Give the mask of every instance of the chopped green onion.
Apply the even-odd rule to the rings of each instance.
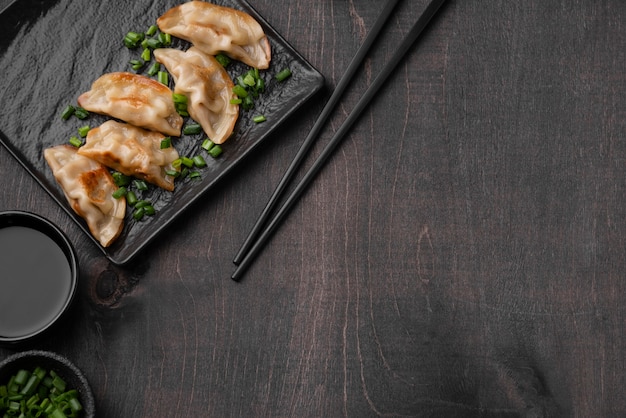
[[[136,60],[132,59],[134,60],[129,61],[129,65],[130,64],[132,69],[136,71],[140,70],[144,65],[144,62],[140,60]]]
[[[255,88],[257,92],[264,92],[265,88],[265,81],[261,78],[259,78],[256,80],[256,84]]]
[[[194,171],[190,173],[188,177],[191,179],[200,178],[201,178],[201,176],[200,172],[196,171]]]
[[[74,114],[78,119],[82,120],[86,119],[89,115],[89,112],[85,109],[79,106],[75,108]]]
[[[176,170],[165,170],[166,175],[176,178],[177,177],[180,175],[180,172]]]
[[[183,133],[186,135],[193,135],[198,134],[202,132],[202,128],[201,125],[197,124],[188,124],[190,125],[186,125],[183,129]]]
[[[173,93],[173,100],[175,104],[186,104],[188,103],[188,99],[186,95],[177,93]]]
[[[281,82],[286,80],[287,78],[291,77],[292,73],[290,69],[289,68],[285,68],[277,74],[276,75],[275,77],[277,81]]]
[[[83,407],[78,396],[78,391],[74,389],[68,390],[66,382],[52,370],[48,372],[39,366],[31,373],[27,370],[19,370],[16,375],[8,377],[8,382],[2,381],[0,387],[0,414],[3,418],[10,417],[28,418],[32,417],[65,418],[78,416]],[[52,382],[56,381],[56,386],[46,386],[45,382]]]
[[[190,168],[193,167],[194,163],[194,162],[191,158],[187,157],[182,157],[180,160],[183,165]]]
[[[254,108],[254,101],[252,97],[253,96],[248,96],[243,99],[243,101],[242,106],[244,110],[250,110]]]
[[[149,206],[153,205],[152,204],[150,201],[146,200],[141,200],[137,202],[135,206],[137,208],[143,208]]]
[[[248,93],[246,89],[240,85],[235,85],[232,90],[234,94],[238,96],[240,98],[246,98],[248,95]]]
[[[163,47],[163,43],[158,39],[152,38],[148,38],[150,39],[146,39],[146,42],[147,48],[153,49],[157,49]]]
[[[215,158],[219,157],[222,153],[222,148],[218,145],[217,144],[212,147],[211,148],[208,152],[213,158]]]
[[[158,27],[157,25],[156,25],[151,25],[146,32],[146,35],[148,36],[152,36],[157,33]]]
[[[112,175],[114,182],[118,187],[127,186],[131,183],[131,177],[123,174],[119,172],[113,172]]]
[[[71,105],[68,105],[63,111],[61,116],[63,120],[68,120],[75,112],[75,107]]]
[[[146,191],[148,190],[148,186],[146,182],[145,181],[136,179],[136,180],[133,181],[133,184],[136,189],[142,191]]]
[[[207,151],[208,151],[215,145],[209,138],[206,138],[203,142],[201,147]]]
[[[167,33],[159,33],[158,38],[159,42],[164,46],[167,46],[171,45],[172,41],[171,39],[171,35]]]
[[[127,204],[131,206],[135,206],[138,201],[138,199],[136,195],[132,190],[128,190],[126,194],[126,200]]]
[[[130,49],[134,49],[135,48],[143,41],[144,37],[143,33],[133,32],[132,31],[127,33],[123,40],[126,47]]]
[[[83,144],[82,140],[79,138],[75,136],[73,136],[69,139],[69,143],[73,146],[74,146],[78,148],[82,146]]]
[[[140,207],[133,212],[133,218],[138,221],[142,219],[144,217],[145,213],[145,209],[142,207]]]
[[[263,115],[259,115],[255,117],[254,116],[253,121],[256,123],[261,123],[266,121],[266,117]]]
[[[142,53],[141,56],[141,57],[145,62],[149,62],[151,59],[151,51],[149,48],[145,48]]]
[[[156,211],[154,207],[152,205],[148,205],[143,208],[144,210],[145,215],[151,216],[155,215]]]
[[[120,187],[115,192],[114,191],[112,195],[115,199],[119,199],[122,197],[126,196],[128,189],[125,187]],[[53,384],[54,386],[54,382],[53,380]]]
[[[250,87],[252,87],[256,85],[256,80],[254,76],[252,74],[248,73],[244,78],[243,83],[244,81],[244,84]]]
[[[90,130],[91,129],[89,125],[85,125],[83,126],[78,128],[78,134],[81,136],[79,137],[85,138]]]
[[[174,93],[173,95],[173,99],[176,110],[181,116],[189,116],[187,109],[188,100],[186,96],[182,94],[178,94]]]
[[[19,370],[15,377],[14,382],[15,383],[19,385],[24,385],[27,381],[30,376],[30,372],[26,371],[28,370],[20,369],[22,370]]]
[[[198,156],[193,157],[193,162],[195,166],[200,168],[205,167],[206,167],[207,164],[205,159],[200,155],[196,155]]]
[[[235,98],[237,99],[232,99],[230,100],[230,104],[237,105],[239,105],[243,103],[243,100],[239,98]]]
[[[224,67],[226,67],[231,63],[231,59],[227,56],[224,54],[217,54],[215,57],[218,62]]]
[[[149,76],[153,76],[157,75],[160,70],[160,63],[156,62],[154,62],[149,69],[148,72],[147,72]]]
[[[167,72],[163,71],[158,71],[157,76],[158,81],[165,85],[169,85],[169,75]]]
[[[160,149],[166,149],[171,147],[171,137],[166,137],[161,141],[160,145]]]

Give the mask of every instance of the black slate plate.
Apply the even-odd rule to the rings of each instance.
[[[112,246],[103,249],[91,236],[84,221],[72,211],[43,158],[43,150],[51,146],[66,143],[79,127],[88,124],[94,128],[107,119],[94,114],[84,121],[73,118],[63,122],[59,116],[66,105],[75,104],[78,96],[89,89],[93,81],[105,73],[116,71],[132,71],[128,61],[139,58],[140,50],[128,50],[121,41],[128,31],[145,31],[163,12],[180,3],[173,0],[140,1],[114,0],[88,3],[68,0],[18,0],[0,13],[0,61],[1,77],[0,100],[2,104],[0,123],[0,141],[25,168],[63,208],[114,264],[126,264],[189,206],[219,182],[224,180],[229,171],[260,144],[271,138],[271,133],[322,87],[324,77],[301,56],[244,0],[213,0],[214,3],[246,11],[262,24],[272,46],[272,60],[270,68],[261,73],[268,87],[252,112],[242,112],[233,136],[223,145],[224,153],[217,159],[205,158],[209,166],[201,170],[201,179],[180,179],[173,194],[153,187],[139,197],[153,201],[157,214],[135,222],[128,210],[124,232]],[[180,155],[191,156],[202,153],[202,135],[175,139],[174,143]],[[284,83],[277,83],[273,76],[285,67],[290,67],[294,75]],[[227,70],[234,78],[249,68],[240,63],[234,63]],[[251,119],[258,114],[264,114],[268,121],[257,125]],[[184,48],[184,43],[180,42],[177,47]]]

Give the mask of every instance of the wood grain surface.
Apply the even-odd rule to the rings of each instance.
[[[582,417],[626,417],[625,259],[626,125],[626,2],[618,0],[463,0],[449,0],[276,234],[239,284],[231,281],[232,259],[384,3],[376,0],[249,0],[252,5],[326,77],[326,88],[227,180],[195,205],[129,267],[112,266],[5,149],[0,149],[0,210],[25,209],[48,217],[64,229],[80,252],[81,278],[77,303],[62,332],[35,345],[67,356],[83,369],[92,385],[101,417]],[[321,149],[422,10],[426,1],[404,0],[312,153]],[[3,92],[1,120],[11,116]],[[3,347],[0,359],[14,351]]]

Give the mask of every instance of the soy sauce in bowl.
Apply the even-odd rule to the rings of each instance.
[[[73,300],[77,283],[78,267],[73,247],[62,231],[46,219],[31,213],[13,211],[0,213],[0,342],[5,344],[26,342],[48,330],[69,308]]]

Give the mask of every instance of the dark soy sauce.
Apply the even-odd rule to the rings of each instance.
[[[71,291],[72,279],[71,267],[62,249],[49,237],[40,231],[20,226],[9,226],[0,229],[0,337],[6,338],[27,336],[45,327],[58,316],[63,309]]]

